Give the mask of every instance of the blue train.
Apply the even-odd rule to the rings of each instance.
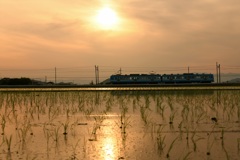
[[[213,74],[208,74],[188,73],[184,73],[182,74],[162,74],[164,75],[156,74],[138,74],[120,75],[122,74],[112,75],[110,77],[110,83],[113,84],[152,84],[171,83],[210,83],[214,82],[214,78]]]

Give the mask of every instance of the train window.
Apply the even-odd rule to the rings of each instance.
[[[137,80],[139,78],[137,77],[131,77],[132,80]]]
[[[170,78],[168,76],[164,76],[163,78],[164,80],[168,80]]]

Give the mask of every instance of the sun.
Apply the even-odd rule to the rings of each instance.
[[[97,24],[98,24],[101,29],[108,30],[116,28],[119,22],[119,18],[115,11],[112,9],[108,7],[105,7],[99,10],[98,11],[96,16],[96,20],[95,18]]]

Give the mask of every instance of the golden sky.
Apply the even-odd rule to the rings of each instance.
[[[127,66],[152,66],[156,67],[213,65],[217,62],[227,65],[239,65],[240,53],[240,0],[120,0],[87,0],[0,0],[0,68],[38,68],[61,67],[84,66],[116,66],[120,67]],[[105,15],[108,20],[103,20]]]

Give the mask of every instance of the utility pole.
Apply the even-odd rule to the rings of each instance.
[[[57,78],[56,67],[55,68],[55,85],[57,82]]]
[[[216,73],[217,83],[221,83],[221,70],[220,63],[219,65],[216,61]]]
[[[219,73],[218,71],[219,75],[219,83],[221,83],[221,75],[220,68],[220,64],[218,65]]]
[[[218,63],[216,61],[216,81],[217,79],[216,83],[218,83]]]
[[[96,85],[99,84],[99,70],[98,66],[95,65],[95,75]]]
[[[99,67],[97,65],[97,81],[98,83],[96,84],[99,84]]]
[[[97,68],[96,70],[97,66],[95,64],[95,81],[97,85]]]

